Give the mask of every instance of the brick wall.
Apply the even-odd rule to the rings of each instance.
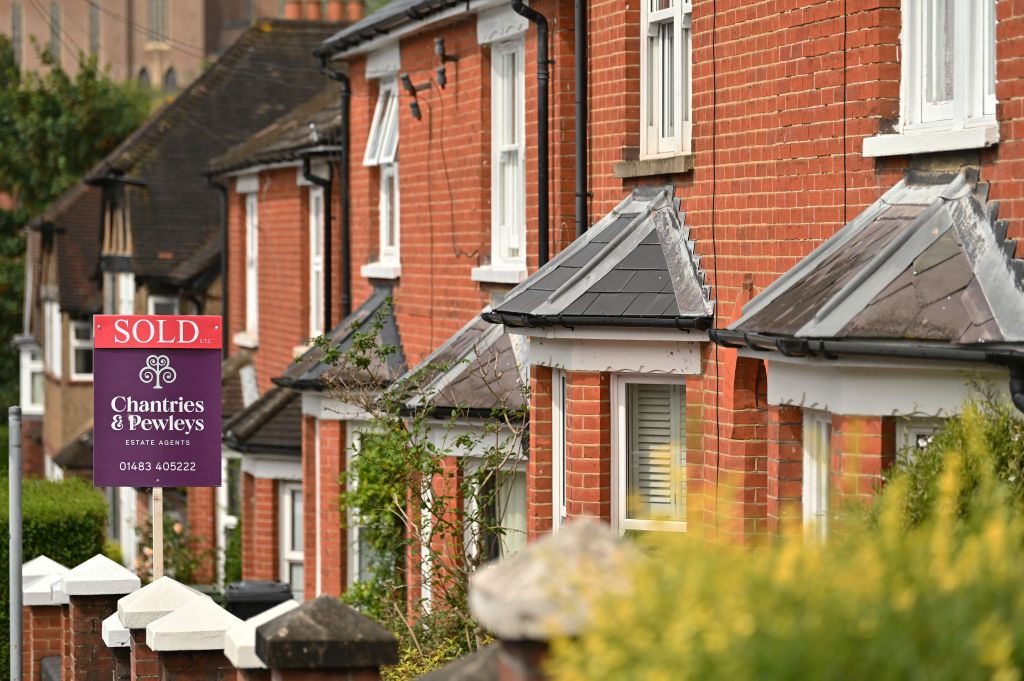
[[[243,473],[242,518],[243,541],[242,556],[242,576],[243,580],[266,579],[274,580],[279,578],[277,529],[278,523],[278,500],[275,480],[259,478]]]
[[[156,653],[150,649],[146,643],[146,629],[132,629],[130,633],[130,671],[132,681],[153,681],[160,678],[159,664]]]
[[[113,658],[101,636],[101,624],[104,619],[117,609],[117,601],[121,595],[107,595],[105,596],[71,596],[69,609],[70,629],[70,650],[71,678],[77,681],[107,681],[111,678],[113,667]]]
[[[215,557],[213,553],[216,548],[217,517],[216,498],[217,488],[207,487],[194,487],[187,489],[187,520],[189,537],[194,541],[198,552],[205,553],[202,564],[196,574],[195,579],[197,583],[207,583],[216,580]]]
[[[895,421],[892,417],[832,415],[832,459],[830,467],[833,475],[833,486],[838,492],[836,502],[840,505],[851,502],[864,503],[874,498],[884,483],[883,472],[895,462]]]
[[[159,662],[161,678],[166,680],[183,681],[235,681],[238,672],[222,651],[186,651],[182,652],[159,652]]]
[[[566,375],[566,514],[569,519],[587,517],[611,521],[611,452],[610,377],[607,373],[571,371]]]
[[[552,491],[553,480],[552,417],[552,368],[534,365],[530,367],[529,437],[530,456],[526,466],[527,506],[527,539],[533,541],[551,531],[553,522]]]
[[[767,511],[769,530],[774,533],[800,531],[802,512],[801,507],[803,471],[803,415],[800,407],[780,406],[773,405],[768,408],[767,447],[768,460],[767,493]]]
[[[304,589],[307,599],[322,594],[341,595],[347,583],[346,539],[340,507],[341,479],[345,469],[346,423],[334,420],[320,420],[304,415],[302,452],[304,532]]]
[[[61,608],[57,606],[33,606],[23,608],[23,673],[26,679],[37,679],[41,677],[41,660],[46,657],[62,655],[63,649]]]

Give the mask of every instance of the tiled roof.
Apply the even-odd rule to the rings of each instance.
[[[337,350],[342,360],[335,366],[324,363],[324,350],[319,347],[312,347],[292,363],[282,376],[272,379],[276,384],[298,390],[312,389],[322,390],[335,380],[344,380],[353,383],[382,386],[389,384],[406,372],[407,368],[397,322],[391,303],[391,288],[382,286],[376,288],[370,298],[326,334],[331,346]],[[376,340],[377,344],[396,347],[397,351],[388,355],[382,365],[378,361],[366,370],[355,369],[344,362],[344,355],[351,350],[355,336],[373,331],[379,322],[380,326]]]
[[[127,189],[134,240],[133,266],[137,276],[180,283],[177,267],[209,243],[210,234],[219,230],[220,199],[202,177],[209,161],[322,90],[325,80],[310,52],[336,25],[324,22],[266,20],[246,30],[232,46],[181,94],[155,114],[90,171],[86,181],[94,181],[114,173],[144,181],[145,187]],[[69,190],[46,214],[53,221],[75,205],[68,197],[84,191],[80,185]],[[93,217],[94,241],[99,242],[99,209]]]
[[[525,349],[516,346],[524,341],[503,332],[502,328],[476,317],[396,383],[406,380],[416,381],[416,396],[407,403],[410,409],[427,407],[435,410],[471,414],[488,414],[495,410],[515,410],[524,406],[524,375],[525,362],[521,354]]]
[[[954,174],[912,172],[868,208],[745,306],[743,315],[722,336],[729,342],[741,342],[744,334],[801,339],[828,339],[878,342],[909,341],[961,346],[997,345],[1024,341],[1024,262],[1014,259],[1016,242],[1006,240],[1007,222],[997,220],[998,204],[987,202],[988,185],[978,182],[977,171],[969,170]]]
[[[533,327],[559,325],[570,327],[587,325],[645,327],[708,328],[713,312],[710,290],[676,200],[672,186],[638,188],[611,212],[557,256],[509,293],[502,303],[482,316],[488,321],[514,327]]]
[[[64,210],[46,221],[52,223],[54,229],[57,258],[58,295],[61,308],[68,312],[85,314],[100,312],[102,304],[99,274],[100,236],[99,228],[101,216],[102,192],[99,188],[84,187],[80,190],[69,194]]]
[[[273,387],[253,403],[223,423],[223,438],[225,443],[234,450],[249,453],[268,453],[301,456],[301,425],[302,415],[300,394],[287,388]]]
[[[314,148],[336,144],[340,125],[340,101],[337,85],[326,88],[319,94],[296,108],[210,162],[207,170],[212,173],[225,173],[256,165],[292,161],[300,159],[300,152]]]

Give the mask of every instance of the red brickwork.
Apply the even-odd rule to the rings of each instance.
[[[243,532],[242,569],[243,580],[266,579],[278,579],[278,545],[277,536],[278,514],[278,504],[275,481],[256,477],[246,473],[243,477],[243,492],[242,501],[243,513],[242,528]]]
[[[238,672],[221,650],[211,651],[161,652],[157,654],[159,664],[161,681],[235,681]]]
[[[196,583],[210,583],[216,580],[216,567],[215,558],[217,523],[216,488],[208,487],[195,487],[187,489],[187,511],[188,533],[193,542],[202,561],[195,577]]]
[[[567,372],[566,389],[566,514],[569,519],[587,517],[611,521],[611,452],[610,377],[607,373],[573,371]]]
[[[800,407],[778,406],[773,405],[768,408],[767,441],[767,512],[769,531],[775,533],[800,531],[802,512],[801,506],[803,473],[803,416]]]
[[[303,462],[304,546],[305,593],[308,599],[323,594],[341,595],[346,585],[346,539],[340,509],[341,478],[345,469],[345,422],[333,420],[318,420],[312,417],[303,416]],[[317,449],[316,434],[319,429],[319,453]]]
[[[531,367],[529,424],[530,456],[526,469],[527,481],[527,539],[532,542],[551,531],[553,522],[552,493],[553,478],[552,443],[552,368],[535,365]]]
[[[41,678],[41,660],[46,657],[62,655],[63,649],[61,606],[25,606],[23,610],[23,672],[26,679],[37,680]]]
[[[69,611],[71,641],[70,646],[71,665],[73,677],[76,681],[110,681],[113,673],[113,658],[101,635],[101,624],[104,619],[117,610],[117,601],[120,595],[104,595],[102,596],[71,596]]]
[[[883,473],[895,460],[895,421],[890,418],[875,416],[851,416],[838,414],[832,416],[832,459],[830,468],[833,474],[833,486],[837,491],[837,501],[840,506],[850,502],[865,503],[874,498],[884,483]]]
[[[61,633],[62,661],[62,679],[67,679],[73,681],[74,677],[71,652],[72,648],[70,605],[61,605]]]
[[[157,654],[149,648],[146,642],[146,629],[131,629],[130,634],[130,672],[132,681],[152,681],[160,678],[160,673]]]

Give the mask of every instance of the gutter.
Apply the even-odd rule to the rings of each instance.
[[[323,223],[322,227],[323,263],[324,276],[323,283],[323,298],[322,302],[323,326],[324,331],[331,329],[333,325],[331,316],[333,283],[332,276],[333,267],[332,248],[332,173],[328,165],[328,174],[326,178],[313,174],[311,167],[311,155],[303,155],[302,160],[302,176],[308,181],[320,187],[323,192]]]
[[[350,150],[351,144],[350,108],[352,92],[350,80],[347,74],[328,68],[326,55],[321,55],[320,72],[340,84],[340,137],[339,170],[341,261],[341,320],[346,318],[352,313],[351,242]],[[325,330],[331,328],[331,324],[325,323]]]
[[[340,38],[329,38],[316,48],[312,54],[321,59],[330,58],[339,52],[343,52],[362,43],[391,33],[407,25],[422,21],[444,11],[464,4],[468,5],[468,0],[424,0],[406,9],[404,13],[386,16],[374,22],[368,22],[357,31]],[[373,13],[366,18],[373,18]]]
[[[539,12],[525,5],[523,0],[512,0],[511,9],[537,26],[537,73],[538,95],[537,99],[538,139],[537,163],[538,167],[538,258],[539,266],[543,266],[549,261],[549,99],[550,83],[549,35],[547,18]]]
[[[207,176],[206,180],[208,186],[218,190],[221,203],[220,226],[220,260],[222,299],[222,356],[227,359],[231,346],[229,332],[229,295],[230,287],[228,281],[229,260],[228,255],[228,248],[229,198],[228,189],[225,184]]]
[[[591,326],[637,328],[668,328],[682,330],[706,330],[712,327],[712,317],[685,317],[661,318],[590,315],[576,316],[554,315],[538,315],[514,313],[491,310],[480,314],[484,320],[496,324],[502,324],[511,328],[532,328],[558,326],[571,329],[576,327]]]

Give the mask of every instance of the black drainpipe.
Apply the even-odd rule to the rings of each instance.
[[[339,184],[340,195],[341,281],[341,318],[345,319],[351,314],[352,304],[350,238],[350,114],[351,86],[348,75],[327,67],[328,58],[325,54],[321,59],[321,72],[341,85],[340,104],[340,123]]]
[[[228,256],[228,220],[229,200],[228,187],[221,182],[215,180],[210,176],[206,176],[207,184],[218,191],[221,203],[220,226],[220,259],[221,281],[222,311],[222,356],[226,358],[229,353],[230,346],[229,331],[229,307]]]
[[[1014,404],[1020,412],[1024,413],[1024,365],[1018,364],[1012,364],[1009,368],[1010,378],[1009,385],[1011,397]]]
[[[548,23],[546,17],[537,11],[523,4],[523,0],[512,0],[511,6],[514,11],[537,26],[537,65],[538,99],[538,254],[539,267],[545,265],[549,259],[549,79],[549,52]]]
[[[575,107],[575,162],[576,238],[580,237],[589,227],[588,203],[587,150],[588,145],[587,130],[588,107],[587,102],[588,75],[587,48],[587,20],[585,0],[576,0],[574,11],[575,63],[575,88],[576,92]]]
[[[332,174],[328,164],[328,176],[324,178],[313,174],[311,168],[311,155],[303,155],[302,160],[302,174],[306,180],[322,188],[323,192],[323,247],[324,259],[323,263],[324,273],[323,288],[323,296],[324,334],[332,328],[332,270],[333,266],[331,233],[332,227]],[[343,317],[348,315],[344,311]]]

